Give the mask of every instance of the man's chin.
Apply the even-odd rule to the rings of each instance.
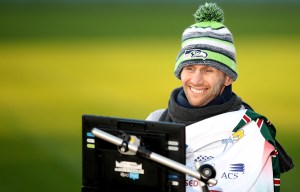
[[[191,101],[193,100],[189,101],[189,104],[194,107],[202,107],[206,105],[205,103],[197,101]]]

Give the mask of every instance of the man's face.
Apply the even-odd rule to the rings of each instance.
[[[193,106],[197,107],[201,107],[207,104],[222,93],[225,87],[232,84],[233,80],[223,72],[215,68],[203,65],[195,64],[197,65],[191,65],[184,67],[181,73],[181,80],[184,91],[189,103]]]

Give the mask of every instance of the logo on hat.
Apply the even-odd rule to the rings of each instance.
[[[191,49],[189,50],[185,50],[185,54],[184,52],[185,58],[196,58],[205,60],[207,58],[208,54],[200,49]]]

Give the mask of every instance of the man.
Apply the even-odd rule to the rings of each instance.
[[[169,100],[168,108],[155,111],[148,116],[147,120],[183,123],[187,125],[186,130],[187,156],[186,165],[194,169],[194,162],[207,163],[213,165],[217,172],[218,185],[209,188],[213,191],[280,191],[280,172],[285,172],[293,167],[292,161],[275,139],[275,128],[265,117],[256,113],[232,91],[232,84],[238,77],[235,48],[232,35],[228,29],[222,24],[224,20],[223,11],[214,3],[207,3],[199,7],[195,14],[196,22],[183,32],[182,41],[182,47],[177,58],[174,72],[176,77],[181,80],[183,86],[173,91]],[[187,176],[186,183],[186,191],[200,191],[199,182],[193,178]]]

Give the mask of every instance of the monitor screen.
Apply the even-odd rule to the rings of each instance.
[[[91,130],[95,128],[115,136],[121,137],[127,134],[139,142],[138,144],[153,152],[178,162],[185,165],[185,126],[181,124],[162,122],[156,122],[140,120],[90,115],[82,115],[82,192],[116,192],[134,190],[132,191],[154,192],[166,192],[170,191],[179,192],[185,191],[185,174],[180,173],[153,161],[128,152],[126,153],[120,153],[119,148],[115,145],[94,136]]]

